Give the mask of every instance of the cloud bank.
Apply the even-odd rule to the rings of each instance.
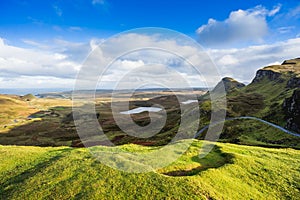
[[[271,10],[267,10],[265,7],[259,6],[246,10],[239,10],[231,12],[228,18],[223,21],[218,21],[212,18],[208,20],[208,23],[199,27],[196,32],[198,34],[198,38],[201,44],[212,47],[221,47],[226,45],[230,45],[240,43],[244,43],[253,42],[257,43],[262,42],[264,37],[268,32],[268,26],[266,18],[271,17],[278,13],[280,10],[280,4]]]
[[[96,48],[98,44],[103,42],[103,39],[92,39],[85,43],[78,43],[56,39],[51,42],[46,43],[24,40],[24,44],[29,45],[27,48],[10,45],[4,39],[0,39],[0,82],[1,88],[73,88],[75,79],[77,74],[89,53]],[[154,50],[145,50],[141,51],[136,51],[118,58],[103,75],[101,88],[113,88],[120,79],[130,70],[133,76],[128,77],[126,87],[130,87],[130,82],[138,82],[141,78],[154,77],[160,78],[163,83],[176,87],[180,87],[180,84],[175,77],[179,75],[188,80],[191,86],[205,87],[205,81],[190,65],[186,63],[180,58],[172,53]],[[270,64],[276,63],[280,63],[284,60],[299,57],[300,47],[300,37],[277,42],[272,44],[256,45],[240,48],[209,48],[207,52],[218,68],[221,77],[229,76],[243,82],[250,82],[258,69]],[[106,57],[113,56],[135,44],[142,46],[150,46],[155,44],[162,48],[167,47],[175,52],[181,51],[179,55],[197,64],[202,65],[201,72],[205,75],[205,79],[211,81],[211,85],[219,81],[214,77],[210,76],[210,72],[215,67],[208,65],[203,65],[203,57],[196,52],[199,50],[190,44],[180,43],[174,39],[170,38],[164,39],[152,35],[136,34],[126,34],[110,41],[109,45],[105,46]],[[97,62],[96,64],[95,73],[97,73]],[[276,12],[267,11],[272,14]]]
[[[276,64],[281,64],[285,60],[300,57],[300,38],[296,38],[283,41],[272,44],[251,46],[245,48],[223,49],[210,49],[209,54],[219,67],[222,72],[223,76],[230,76],[239,80],[246,83],[251,81],[254,77],[257,70],[265,66]]]

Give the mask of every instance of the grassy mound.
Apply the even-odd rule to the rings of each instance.
[[[168,167],[147,173],[137,174],[118,171],[103,165],[90,154],[88,149],[61,147],[49,148],[33,147],[0,146],[0,199],[7,199],[134,199],[300,199],[300,174],[299,167],[300,151],[291,149],[271,149],[259,147],[252,147],[239,145],[218,143],[214,151],[202,160],[197,158],[202,142],[195,140],[190,149],[177,161]],[[199,167],[208,165],[215,165],[202,170],[196,171],[191,174],[175,177],[163,175],[178,170],[186,171]],[[116,147],[130,150],[141,149],[148,151],[156,147],[142,147],[133,144]],[[98,147],[107,151],[112,150],[108,147]],[[223,159],[230,155],[230,160]]]
[[[33,94],[25,94],[27,95],[21,96],[21,99],[26,101],[30,101],[36,98]]]

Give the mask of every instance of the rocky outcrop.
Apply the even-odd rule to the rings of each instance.
[[[281,82],[284,80],[280,78],[282,74],[281,73],[270,70],[263,69],[259,69],[261,70],[258,70],[255,77],[252,82],[252,83],[256,83],[259,82],[265,78],[266,78],[271,81],[277,81]]]
[[[287,117],[287,121],[286,128],[295,132],[300,133],[300,89],[298,89],[294,91],[292,97],[285,99],[285,100],[283,104],[283,108],[285,111]]]
[[[290,79],[287,84],[287,88],[292,88],[290,89],[296,88],[300,88],[300,77],[294,77]]]
[[[296,88],[300,86],[300,57],[295,59],[288,60],[284,61],[281,65],[274,65],[265,67],[262,69],[258,70],[254,79],[251,83],[256,83],[262,81],[260,80],[266,79],[270,81],[275,81],[281,83],[285,81],[288,81],[287,88]]]
[[[300,58],[296,58],[294,59],[286,60],[281,64],[284,65],[299,65],[300,61]]]

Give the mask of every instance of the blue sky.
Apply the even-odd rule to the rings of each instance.
[[[299,1],[259,1],[255,0],[247,1],[243,0],[227,1],[218,0],[206,1],[196,1],[150,0],[143,1],[131,0],[122,1],[120,0],[79,0],[49,1],[27,0],[0,1],[1,10],[0,17],[0,36],[8,39],[17,40],[11,42],[16,42],[21,39],[46,39],[58,37],[68,40],[80,41],[92,37],[107,37],[118,32],[140,27],[162,27],[176,30],[186,34],[192,37],[196,37],[195,30],[200,26],[207,23],[208,19],[212,18],[216,20],[221,21],[227,18],[230,12],[240,9],[245,10],[262,4],[266,9],[271,9],[278,5],[281,5],[281,13],[285,13],[290,11],[300,5]],[[267,19],[270,24],[270,28],[274,30],[281,27],[295,26],[299,27],[300,20],[292,18],[288,21],[274,17],[268,17]],[[286,35],[279,37],[288,37]]]
[[[296,0],[275,1],[241,0],[230,1],[220,0],[203,1],[199,0],[178,1],[170,0],[148,0],[144,1],[124,0],[63,0],[51,1],[29,0],[0,1],[1,10],[0,15],[0,36],[2,45],[0,51],[0,79],[1,87],[16,87],[29,78],[41,83],[40,87],[44,87],[50,84],[54,87],[72,86],[71,82],[88,52],[92,43],[96,43],[122,31],[143,27],[160,27],[172,29],[188,35],[198,41],[208,52],[220,69],[222,75],[232,76],[244,82],[249,82],[257,69],[267,64],[276,63],[294,56],[300,57],[297,46],[300,35],[300,2]],[[40,66],[44,65],[48,68],[38,67],[38,62],[23,56],[28,53],[29,57],[33,55],[41,55],[43,59],[39,60]],[[265,53],[265,57],[251,60],[242,58],[260,54]],[[32,63],[25,71],[22,63]],[[251,69],[241,69],[241,67],[252,64]],[[34,87],[29,84],[23,84],[24,87]],[[50,61],[53,56],[58,62]],[[57,70],[58,64],[62,67]],[[63,85],[57,83],[63,81]],[[66,74],[69,70],[71,75]],[[8,52],[14,54],[9,56]],[[7,59],[14,56],[14,59]]]

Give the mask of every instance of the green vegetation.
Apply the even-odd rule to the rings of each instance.
[[[172,145],[186,146],[189,142],[193,143],[188,150],[177,160],[164,168],[154,169],[147,165],[152,162],[151,158],[142,157],[143,163],[137,166],[141,169],[150,169],[149,173],[128,173],[111,168],[103,164],[92,155],[89,150],[93,150],[95,155],[104,157],[107,153],[123,152],[121,157],[113,157],[114,166],[121,166],[127,169],[134,169],[132,163],[136,163],[131,154],[124,154],[124,151],[144,153],[151,152],[170,142],[178,130],[181,119],[180,105],[176,98],[173,94],[161,95],[148,99],[152,95],[140,93],[140,99],[134,99],[130,101],[130,108],[159,104],[163,106],[167,113],[166,124],[158,134],[148,138],[138,138],[128,135],[121,130],[115,122],[111,112],[109,97],[99,98],[96,105],[96,116],[106,136],[115,144],[120,146],[112,147],[103,146],[106,138],[97,137],[93,135],[83,141],[94,147],[86,148],[72,148],[66,146],[83,147],[83,143],[78,137],[74,123],[71,101],[64,99],[39,99],[29,95],[22,96],[0,95],[0,145],[27,145],[29,146],[0,146],[0,199],[300,199],[300,171],[299,167],[300,153],[300,137],[289,135],[273,127],[251,119],[242,119],[226,122],[218,143],[206,157],[200,158],[204,141],[198,140],[187,140],[176,142]],[[290,79],[299,74],[297,69],[292,69],[299,60],[290,60],[279,66],[268,67],[261,70],[252,83],[246,86],[230,78],[222,79],[227,85],[227,117],[248,116],[254,116],[272,122],[281,126],[285,126],[287,119],[286,112],[283,108],[283,101],[291,96],[299,80],[294,78],[289,87]],[[199,98],[200,102],[200,128],[209,124],[211,113],[211,103],[207,94]],[[146,126],[151,122],[148,111],[130,116],[139,126]],[[160,154],[155,155],[155,161],[162,163],[175,155],[180,156],[180,151],[171,149],[163,149],[166,155]],[[122,108],[127,97],[125,93],[118,102]],[[204,139],[205,133],[197,139]],[[111,156],[104,161],[111,162]],[[84,105],[78,105],[81,109],[85,109]],[[34,147],[28,145],[42,146],[48,147]],[[155,113],[158,117],[161,113]]]
[[[283,127],[285,127],[289,118],[286,110],[288,109],[283,106],[286,99],[290,98],[299,85],[298,79],[296,78],[300,73],[299,69],[300,65],[299,59],[286,60],[282,65],[269,66],[258,71],[252,83],[244,87],[233,87],[227,94],[227,117],[252,116],[263,119]],[[277,147],[287,147],[300,148],[300,138],[288,135],[265,124],[251,120],[239,120],[239,121],[225,122],[225,128],[222,133],[220,141],[240,144]],[[205,95],[200,98],[201,118],[202,123],[199,127],[203,127],[209,123],[210,110],[209,106],[211,103],[208,95]],[[232,86],[232,79],[227,79],[228,81],[223,83],[228,87]],[[203,134],[200,138],[204,138]]]
[[[23,121],[29,115],[37,111],[33,108],[29,107],[27,103],[20,99],[19,97],[10,95],[0,95],[0,131],[13,124],[20,124],[16,122]]]
[[[226,93],[231,91],[235,89],[238,89],[246,86],[244,84],[239,82],[232,78],[228,77],[224,77],[215,87],[213,90],[213,92],[218,93],[218,92],[220,93],[225,92],[222,90],[225,90]]]
[[[282,63],[282,65],[276,65],[268,66],[262,69],[267,70],[271,70],[275,72],[284,73],[290,73],[292,72],[297,75],[300,75],[300,59],[299,58],[288,60],[287,60]]]
[[[70,146],[73,138],[78,138],[75,127],[70,126],[66,126],[61,122],[64,117],[71,112],[71,100],[55,99],[42,99],[34,98],[29,101],[23,97],[27,96],[28,97],[32,95],[26,95],[22,97],[11,95],[0,95],[0,144],[9,145],[23,145],[46,146]]]
[[[31,94],[26,94],[28,95],[21,96],[21,99],[26,101],[30,101],[36,98],[35,96]]]
[[[273,147],[290,147],[300,149],[300,137],[293,136],[285,133],[275,128],[257,121],[249,119],[239,119],[241,120],[228,121],[226,122],[222,133],[219,141],[223,142],[227,142],[239,144],[256,146]]]
[[[273,149],[230,144],[217,143],[217,147],[205,158],[199,160],[198,155],[203,142],[195,140],[189,150],[177,161],[168,167],[151,172],[139,174],[122,172],[108,167],[102,164],[92,156],[87,149],[63,147],[50,148],[13,146],[0,146],[0,199],[125,199],[243,199],[300,199],[300,175],[299,166],[300,152],[292,149]],[[112,148],[122,148],[131,151],[141,150],[148,151],[156,147],[142,147],[131,144]],[[96,147],[106,151],[111,151],[110,147]],[[181,177],[176,171],[182,171]]]

